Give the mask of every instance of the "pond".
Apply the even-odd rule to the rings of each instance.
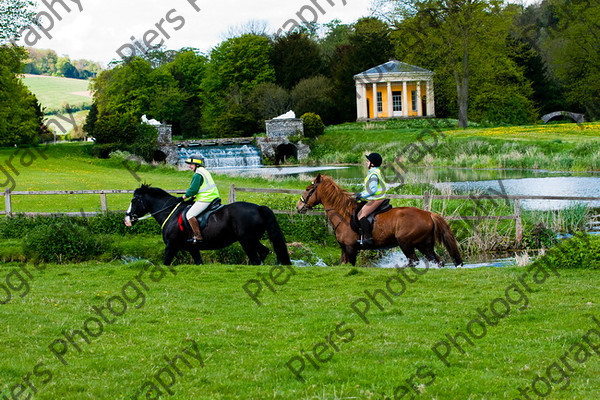
[[[505,169],[437,168],[413,168],[400,179],[407,183],[429,183],[441,189],[450,187],[454,193],[503,193],[510,195],[558,196],[591,197],[600,197],[600,172],[574,172],[539,170]],[[318,173],[327,174],[343,186],[358,185],[362,183],[367,173],[366,167],[357,165],[343,166],[325,166],[267,167],[222,170],[218,172],[242,176],[260,176],[268,178],[283,177],[295,177],[308,184]],[[505,254],[488,254],[484,253],[468,256],[465,260],[464,268],[497,267],[514,266],[517,257],[514,252]],[[574,205],[575,201],[541,200],[522,200],[522,208],[536,210],[549,210],[562,209]],[[393,268],[397,265],[403,266],[408,263],[401,250],[393,250],[372,265],[373,267],[386,268]],[[386,179],[392,183],[398,180],[392,169],[382,169]],[[591,201],[587,204],[592,207],[600,207],[600,201]],[[454,268],[454,264],[448,263],[446,268]],[[422,262],[418,266],[425,268],[426,264]],[[520,251],[518,256],[522,258],[524,253]],[[298,261],[299,265],[306,264]],[[538,256],[532,253],[531,257]]]
[[[439,188],[450,187],[456,193],[504,193],[499,181],[501,179],[504,192],[509,195],[600,197],[600,172],[573,172],[538,170],[506,169],[437,168],[413,168],[401,177],[397,177],[392,169],[384,167],[383,172],[388,183],[430,183]],[[295,177],[308,183],[319,173],[327,174],[343,186],[358,185],[362,183],[367,173],[366,167],[355,165],[349,166],[325,166],[267,167],[236,169],[219,170],[220,173],[242,176],[283,177]],[[524,209],[546,210],[567,208],[576,202],[571,201],[543,200],[526,200],[521,203]],[[592,207],[600,207],[600,201],[587,202]]]

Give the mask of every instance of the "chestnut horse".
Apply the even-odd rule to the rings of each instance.
[[[437,241],[443,244],[452,258],[456,266],[461,266],[463,262],[458,248],[458,244],[448,224],[440,215],[413,207],[396,207],[386,212],[376,215],[373,228],[374,245],[368,248],[381,249],[399,246],[408,259],[410,265],[415,265],[419,260],[415,252],[417,248],[428,260],[436,263],[441,267],[443,263],[433,249]],[[330,177],[319,174],[307,188],[297,205],[298,212],[302,213],[319,204],[323,205],[329,220],[334,228],[336,238],[342,250],[341,263],[348,263],[355,265],[357,253],[363,248],[357,244],[358,234],[351,228],[350,221],[358,205],[356,201],[352,195],[338,186]]]

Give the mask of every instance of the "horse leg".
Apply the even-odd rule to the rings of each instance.
[[[260,258],[261,262],[265,262],[264,261],[270,252],[270,250],[259,241],[257,241],[256,244],[258,254]]]
[[[353,266],[355,266],[358,252],[356,248],[353,246],[345,246],[346,262],[349,263]]]
[[[166,246],[164,256],[164,265],[170,266],[172,262],[179,250],[179,247],[169,242]]]
[[[203,261],[199,250],[195,248],[192,248],[188,250],[194,261],[195,265],[199,265],[203,264]]]
[[[341,252],[341,256],[340,263],[342,265],[346,263],[348,263],[346,250],[344,245],[340,243]]]
[[[247,255],[249,259],[250,264],[255,265],[260,265],[261,263],[261,259],[258,253],[256,243],[257,242],[253,241],[243,240],[245,241],[240,241],[240,245],[241,244],[243,249]]]
[[[427,244],[423,244],[419,246],[417,246],[417,248],[425,257],[428,261],[433,262],[437,264],[439,268],[443,268],[443,263],[439,257],[435,252],[433,243],[429,243]]]
[[[419,263],[419,259],[416,254],[415,251],[414,247],[403,244],[400,244],[400,247],[403,252],[407,258],[409,262],[408,261],[408,266],[414,266]]]

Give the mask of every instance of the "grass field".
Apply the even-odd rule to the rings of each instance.
[[[0,175],[0,184],[3,188],[10,187],[14,191],[55,190],[110,190],[114,189],[131,190],[136,189],[143,182],[168,190],[186,190],[189,186],[192,174],[189,170],[179,171],[172,169],[141,166],[133,161],[124,164],[119,161],[95,159],[88,154],[91,144],[72,143],[56,145],[42,146],[26,150],[11,148],[0,149],[0,165],[5,169]],[[36,211],[97,211],[100,205],[98,196],[78,196],[46,196],[26,197],[14,196],[15,212]],[[309,182],[301,182],[290,179],[270,180],[259,178],[244,179],[215,174],[215,180],[221,192],[222,196],[226,198],[231,184],[242,186],[275,188],[279,187],[303,189]],[[109,209],[116,210],[126,210],[132,195],[108,195]],[[14,173],[6,162],[12,158],[11,163],[19,173]]]
[[[454,121],[434,120],[394,121],[371,123],[348,123],[327,128],[325,134],[316,139],[310,157],[313,163],[355,163],[362,162],[362,154],[375,151],[383,154],[385,162],[398,161],[404,169],[416,166],[444,166],[478,168],[511,168],[544,169],[574,171],[600,170],[600,123],[595,122],[582,124],[571,123],[506,127],[456,129]]]
[[[108,399],[288,399],[292,400],[393,399],[526,399],[520,389],[532,399],[597,399],[600,389],[600,278],[598,270],[554,270],[550,267],[407,270],[345,267],[286,267],[208,264],[199,266],[180,264],[168,269],[137,258],[158,259],[163,248],[159,234],[151,236],[115,235],[123,261],[54,265],[0,263],[0,311],[2,316],[0,350],[0,399],[29,398],[53,400]],[[136,176],[117,160],[91,159],[88,144],[68,144],[35,149],[0,148],[3,186],[21,190],[134,189],[143,181],[167,189],[187,189],[192,172],[128,164]],[[14,211],[96,211],[99,207],[98,196],[13,196]],[[259,178],[245,179],[214,175],[224,199],[230,186],[304,188],[308,183],[292,179],[270,180]],[[109,209],[125,209],[132,195],[109,196]],[[20,238],[2,240],[2,250],[22,251]],[[340,251],[331,243],[321,246],[324,253]],[[391,141],[401,131],[380,130]],[[363,135],[355,140],[365,143],[373,137]],[[335,141],[330,131],[321,140]],[[296,203],[284,196],[280,203]],[[499,317],[489,317],[491,306]]]
[[[179,265],[171,271],[140,262],[132,264],[93,264],[40,266],[9,264],[0,266],[1,281],[12,271],[12,299],[3,306],[0,372],[1,390],[23,391],[23,397],[37,389],[36,399],[117,399],[150,398],[199,399],[356,399],[413,398],[411,394],[401,397],[413,385],[419,399],[521,399],[518,389],[530,387],[537,375],[550,381],[549,399],[596,399],[600,390],[600,353],[589,350],[585,362],[575,362],[574,347],[591,328],[599,328],[590,316],[600,317],[598,271],[560,271],[558,277],[548,268],[542,280],[523,268],[463,270],[421,270],[418,275],[408,269],[400,274],[392,270],[309,267],[283,271],[274,294],[263,285],[259,307],[242,288],[259,274],[268,277],[270,267],[207,265],[202,267]],[[478,308],[488,308],[493,301],[499,311],[508,306],[508,315],[485,326],[468,324],[478,317]],[[465,354],[450,345],[446,334],[454,336],[462,331],[473,344],[457,338]],[[170,371],[165,356],[170,359],[182,354],[189,363],[175,361],[182,375]],[[544,392],[549,388],[538,381],[536,390]],[[572,371],[561,365],[565,354]],[[28,285],[28,290],[17,280],[17,272]],[[66,336],[81,331],[70,343]],[[386,282],[395,276],[391,286],[386,290]],[[0,301],[8,297],[0,288]],[[252,293],[257,286],[253,282],[248,287]],[[551,367],[556,361],[564,371]],[[600,337],[590,336],[596,346]],[[529,389],[530,398],[538,397]]]
[[[91,104],[92,100],[91,95],[87,94],[88,93],[89,80],[84,80],[36,75],[30,75],[28,74],[23,77],[23,81],[28,88],[36,95],[42,106],[48,110],[55,110],[61,108],[67,103],[73,106],[80,105],[84,103]]]

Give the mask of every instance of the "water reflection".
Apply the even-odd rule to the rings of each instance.
[[[535,178],[513,179],[503,179],[502,182],[507,195],[557,196],[592,197],[600,197],[600,177],[595,177],[568,176],[564,177],[551,177]],[[461,193],[477,191],[489,193],[491,191],[502,192],[498,181],[487,180],[482,181],[439,183],[434,185],[440,189],[450,186],[454,192]],[[538,210],[553,210],[566,208],[576,203],[575,201],[551,200],[522,200],[522,207],[527,209]],[[591,207],[600,207],[600,201],[589,201],[584,203]]]
[[[389,183],[423,183],[432,184],[447,193],[449,189],[458,194],[465,193],[489,193],[492,189],[497,192],[502,192],[498,180],[502,180],[507,195],[564,196],[589,197],[600,197],[600,172],[573,172],[538,170],[506,169],[433,168],[413,168],[398,176],[390,167],[381,169]],[[241,176],[261,176],[267,178],[285,176],[295,177],[302,181],[310,182],[319,173],[324,173],[331,177],[344,187],[362,184],[367,171],[365,166],[351,165],[352,166],[274,167],[250,168],[221,170],[218,172]],[[537,210],[552,210],[561,209],[574,205],[574,201],[540,200],[523,200],[522,208]],[[600,201],[587,202],[590,207],[600,207]]]
[[[397,181],[403,178],[406,183],[458,182],[465,181],[482,181],[504,179],[540,178],[549,177],[568,177],[572,176],[585,177],[600,177],[600,172],[573,172],[538,170],[508,169],[488,169],[421,167],[413,167],[405,172],[401,171],[402,178],[390,167],[382,167],[382,172],[388,181]],[[356,184],[361,183],[367,173],[365,165],[347,165],[345,166],[287,166],[247,168],[230,168],[218,172],[224,174],[240,176],[261,176],[265,177],[282,176],[298,177],[305,176],[311,179],[319,173],[325,173],[337,181],[342,181]]]

